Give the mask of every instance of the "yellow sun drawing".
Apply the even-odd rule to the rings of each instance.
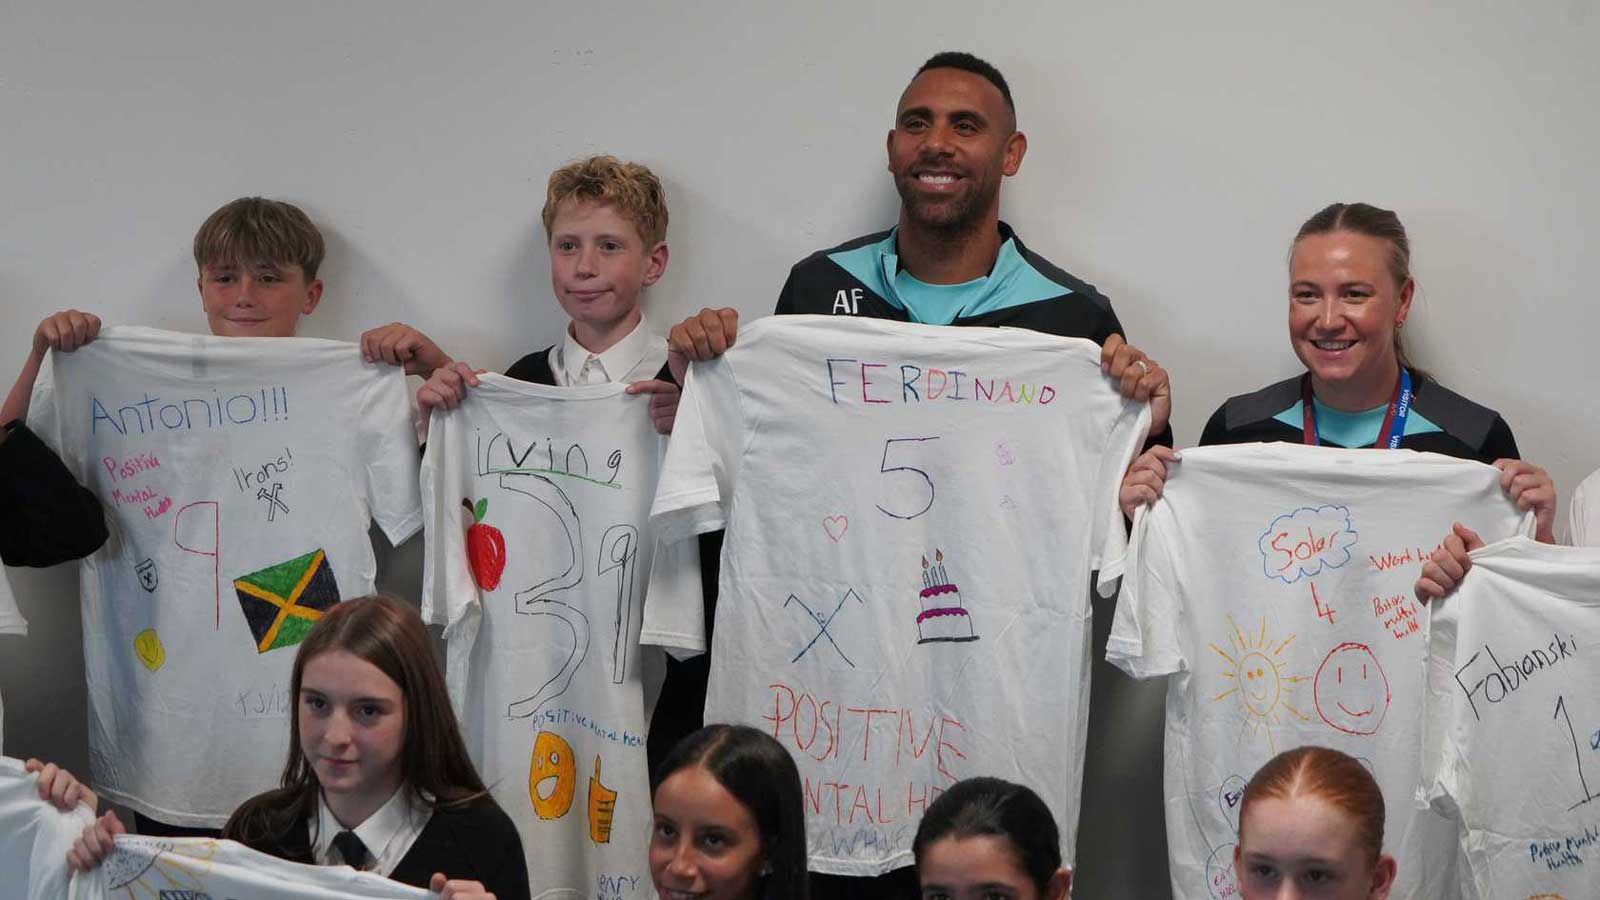
[[[1302,722],[1311,721],[1290,702],[1289,694],[1295,685],[1310,680],[1309,676],[1285,674],[1286,664],[1280,660],[1282,653],[1298,636],[1292,633],[1280,642],[1268,637],[1264,616],[1258,633],[1246,636],[1229,615],[1228,620],[1233,629],[1228,638],[1229,651],[1212,644],[1207,645],[1228,663],[1230,668],[1221,675],[1230,686],[1210,699],[1216,703],[1236,694],[1245,714],[1239,740],[1265,732],[1269,747],[1274,755],[1277,751],[1271,727],[1285,724],[1279,710]]]
[[[210,862],[216,851],[216,841],[209,839],[160,839],[130,835],[117,839],[115,848],[102,864],[108,896],[133,900],[195,900],[206,895],[203,876],[211,870]]]

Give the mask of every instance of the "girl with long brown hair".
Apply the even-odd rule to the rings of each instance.
[[[290,746],[280,785],[245,802],[232,814],[222,836],[293,863],[350,865],[434,891],[451,900],[525,900],[529,894],[526,866],[515,825],[491,798],[469,758],[426,630],[412,607],[383,595],[348,600],[331,608],[311,630],[297,652],[289,686],[297,708],[290,720]],[[125,830],[110,811],[83,833],[68,859],[76,869],[96,867],[111,849],[113,836]]]

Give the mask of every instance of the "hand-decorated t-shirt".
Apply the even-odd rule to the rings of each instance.
[[[1427,722],[1419,798],[1460,823],[1471,883],[1478,898],[1591,898],[1600,896],[1600,748],[1600,549],[1550,546],[1519,537],[1493,543],[1471,553],[1472,566],[1455,592],[1433,614],[1428,665]]]
[[[1411,596],[1421,563],[1456,520],[1492,539],[1516,533],[1520,515],[1499,487],[1499,472],[1486,464],[1405,450],[1354,450],[1275,443],[1191,448],[1171,467],[1162,498],[1136,515],[1125,559],[1108,564],[1101,577],[1122,573],[1121,590],[1107,651],[1108,660],[1137,678],[1169,675],[1165,737],[1166,821],[1173,895],[1180,900],[1221,900],[1238,895],[1232,868],[1240,794],[1258,768],[1279,752],[1311,744],[1339,749],[1369,765],[1386,799],[1385,849],[1403,860],[1394,896],[1440,898],[1455,896],[1456,827],[1436,815],[1414,809],[1429,610]]]
[[[71,812],[62,811],[38,797],[37,775],[25,772],[22,761],[0,757],[0,894],[16,900],[61,900],[67,896],[69,881],[67,854],[85,827],[93,822],[94,816],[87,806],[80,805]]]
[[[1574,492],[1571,501],[1569,536],[1569,542],[1575,546],[1600,546],[1600,469],[1582,482]]]
[[[115,837],[115,848],[98,868],[72,877],[73,900],[122,900],[126,898],[158,898],[162,900],[427,900],[438,895],[367,872],[361,872],[347,866],[313,866],[284,861],[230,841],[195,838],[159,838],[125,835]]]
[[[398,368],[364,363],[355,344],[299,338],[223,338],[116,326],[74,354],[51,354],[51,374],[36,390],[29,423],[106,506],[110,539],[80,565],[92,783],[105,796],[165,823],[218,828],[239,803],[275,784],[283,766],[294,699],[287,694],[295,648],[330,605],[372,591],[376,564],[368,536],[369,520],[376,520],[396,544],[420,528],[419,461],[403,372]]]
[[[789,750],[801,769],[811,868],[834,875],[871,875],[911,863],[910,843],[928,803],[961,777],[989,774],[1027,783],[1041,794],[1061,825],[1063,858],[1074,853],[1088,697],[1089,577],[1109,536],[1123,532],[1115,497],[1120,475],[1148,431],[1148,407],[1123,399],[1099,369],[1099,347],[1089,341],[1011,329],[963,328],[788,315],[754,322],[725,356],[690,369],[652,514],[666,541],[726,526],[705,721],[744,723],[767,730]],[[705,648],[702,607],[657,602],[653,596],[645,611],[645,641],[692,651]]]
[[[0,568],[0,637],[11,635],[23,636],[27,634],[27,622],[17,608],[13,592],[6,572]],[[0,752],[3,752],[3,709],[3,702],[0,702]]]
[[[426,528],[423,616],[446,625],[448,683],[473,760],[522,835],[533,896],[591,896],[597,885],[610,885],[605,897],[652,897],[647,862],[651,812],[645,743],[647,712],[642,685],[647,664],[663,665],[658,649],[642,654],[638,639],[653,562],[682,569],[674,582],[694,588],[683,602],[699,605],[697,553],[654,554],[655,542],[647,521],[659,469],[661,445],[647,414],[648,396],[627,396],[622,383],[550,388],[491,374],[454,411],[433,413],[422,475]]]

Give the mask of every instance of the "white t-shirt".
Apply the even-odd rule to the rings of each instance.
[[[1569,536],[1569,542],[1575,546],[1600,546],[1600,470],[1597,470],[1582,482],[1574,492],[1571,502]]]
[[[73,900],[122,900],[127,897],[160,900],[424,900],[438,896],[370,872],[361,872],[346,866],[316,866],[287,862],[231,841],[196,838],[160,838],[126,835],[115,837],[115,848],[97,869],[72,877]]]
[[[288,719],[296,704],[287,692],[295,649],[322,611],[337,601],[372,592],[376,565],[367,532],[371,518],[398,544],[421,527],[417,451],[402,370],[363,362],[355,344],[298,338],[221,338],[115,326],[75,354],[54,354],[33,400],[29,423],[108,509],[109,541],[80,564],[92,782],[104,796],[160,821],[183,826],[220,827],[238,804],[276,783],[287,753]]]
[[[0,567],[0,638],[9,635],[23,636],[27,634],[28,623],[18,610],[13,592],[9,582],[9,575]],[[0,702],[0,752],[3,752],[4,727],[3,702]]]
[[[1600,738],[1600,549],[1552,546],[1517,537],[1472,551],[1472,566],[1455,593],[1433,615],[1427,686],[1427,742],[1423,748],[1420,798],[1460,823],[1472,883],[1481,898],[1565,897],[1570,899],[1600,897]]]
[[[1115,489],[1148,428],[1148,406],[1123,400],[1099,368],[1100,350],[1090,341],[1010,329],[960,328],[811,316],[780,316],[754,322],[724,357],[691,368],[652,513],[666,540],[726,526],[705,721],[746,723],[772,733],[793,754],[802,775],[811,869],[834,875],[872,875],[911,863],[910,843],[926,805],[961,777],[991,775],[1021,781],[1039,792],[1061,825],[1062,852],[1069,865],[1075,845],[1089,684],[1089,577],[1110,534],[1122,535]],[[685,650],[704,649],[706,629],[701,605],[657,603],[652,595],[643,640]]]
[[[81,804],[69,813],[60,810],[39,798],[36,775],[26,772],[20,760],[0,757],[0,894],[15,900],[59,900],[67,896],[69,877],[67,854],[76,839],[95,818],[89,808]]]
[[[1413,810],[1429,611],[1411,596],[1421,562],[1457,520],[1492,540],[1517,532],[1520,515],[1499,487],[1499,471],[1484,464],[1406,450],[1353,450],[1275,443],[1190,448],[1170,470],[1161,500],[1136,514],[1126,560],[1108,565],[1101,575],[1124,573],[1106,658],[1136,678],[1171,674],[1167,693],[1164,772],[1167,834],[1174,897],[1180,900],[1220,900],[1237,894],[1232,865],[1240,794],[1257,769],[1277,753],[1309,743],[1338,749],[1370,765],[1388,806],[1384,848],[1402,860],[1394,896],[1440,898],[1454,895],[1455,827],[1434,814]]]
[[[487,374],[456,410],[433,414],[421,477],[427,526],[422,614],[446,627],[448,682],[471,754],[501,807],[513,818],[523,838],[533,896],[574,891],[587,897],[598,882],[634,884],[636,897],[650,896],[647,861],[651,814],[645,739],[647,724],[639,637],[655,542],[647,521],[660,464],[661,442],[647,416],[648,395],[628,396],[622,383],[557,388]],[[670,561],[697,576],[698,554],[679,554]],[[684,602],[701,603],[697,578],[676,578],[693,592]]]

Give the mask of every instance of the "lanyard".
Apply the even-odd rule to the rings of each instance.
[[[1398,449],[1405,432],[1405,427],[1412,399],[1412,381],[1409,371],[1402,367],[1394,399],[1390,402],[1374,448]],[[1309,445],[1321,445],[1316,426],[1311,380],[1309,373],[1302,379],[1303,441]]]

